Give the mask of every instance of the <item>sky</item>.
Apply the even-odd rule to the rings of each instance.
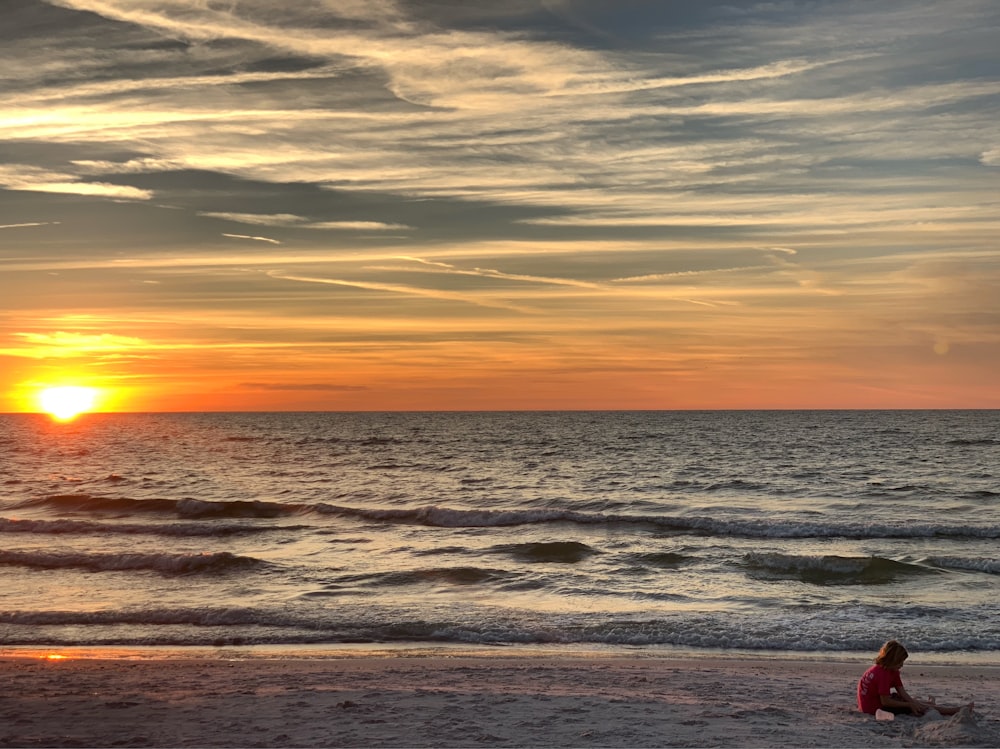
[[[999,408],[1000,388],[1000,4],[993,0],[805,0],[766,2],[692,0],[3,0],[0,51],[0,411],[32,411],[43,387],[72,384],[101,388],[101,410],[154,411],[829,408]]]

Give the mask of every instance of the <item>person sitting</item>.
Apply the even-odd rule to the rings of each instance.
[[[861,676],[857,688],[857,699],[858,709],[865,713],[874,714],[880,709],[896,714],[909,714],[920,716],[929,710],[934,710],[944,716],[955,715],[965,706],[954,707],[937,705],[933,700],[921,701],[909,695],[903,685],[900,670],[909,654],[904,646],[896,640],[890,640],[883,645],[872,666]],[[970,703],[966,706],[972,709],[975,703]]]

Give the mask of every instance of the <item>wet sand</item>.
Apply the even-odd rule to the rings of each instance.
[[[882,723],[855,710],[854,684],[866,664],[809,660],[708,658],[499,656],[353,656],[305,659],[125,659],[118,657],[51,660],[36,655],[0,657],[0,746],[153,747],[776,747],[1000,746],[1000,668],[908,664],[903,676],[909,692],[951,703],[977,702],[975,713],[941,720],[908,718]]]

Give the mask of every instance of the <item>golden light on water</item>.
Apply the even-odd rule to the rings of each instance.
[[[69,421],[84,413],[93,410],[97,401],[99,392],[96,388],[80,386],[59,386],[45,388],[38,392],[38,403],[42,411],[49,414],[58,421]]]

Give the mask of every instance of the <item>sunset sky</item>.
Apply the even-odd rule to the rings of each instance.
[[[0,28],[0,411],[36,410],[34,393],[49,385],[100,387],[103,410],[863,408],[1000,407],[1000,4],[993,0],[863,0],[856,2],[661,0],[3,0]]]

